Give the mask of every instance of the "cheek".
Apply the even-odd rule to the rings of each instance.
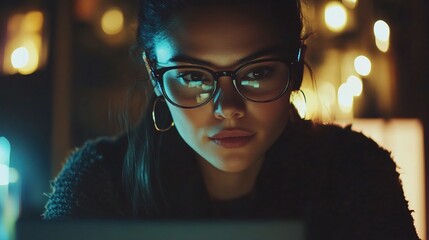
[[[187,110],[178,108],[173,106],[169,106],[170,110],[175,126],[182,137],[186,142],[190,143],[190,141],[194,141],[202,136],[201,130],[205,128],[210,121],[210,112],[207,112],[204,107],[195,109],[191,109]]]
[[[269,129],[273,128],[278,129],[283,129],[286,124],[289,118],[289,113],[290,107],[289,98],[290,97],[286,96],[281,98],[276,101],[270,103],[259,105],[255,105],[253,110],[255,118],[257,118],[257,121],[261,123],[261,125]]]

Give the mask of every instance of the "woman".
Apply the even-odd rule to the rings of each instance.
[[[417,239],[412,218],[403,194],[396,167],[389,154],[361,134],[334,126],[317,124],[300,119],[290,100],[291,91],[298,91],[301,85],[305,47],[303,42],[300,3],[294,0],[272,1],[146,0],[141,3],[138,38],[142,51],[142,59],[149,74],[154,94],[149,97],[147,109],[139,125],[122,136],[112,139],[102,138],[88,143],[72,155],[53,184],[53,190],[43,215],[45,219],[88,218],[196,219],[231,218],[248,219],[291,218],[305,221],[309,238],[326,239]]]

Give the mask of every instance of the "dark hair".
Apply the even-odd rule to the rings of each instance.
[[[177,12],[187,7],[204,7],[208,8],[215,5],[241,5],[250,6],[263,4],[271,15],[283,30],[287,39],[292,40],[294,47],[298,48],[301,43],[303,26],[301,8],[301,4],[299,0],[270,0],[266,1],[256,0],[140,0],[140,6],[139,21],[137,37],[138,44],[147,52],[153,54],[153,46],[158,38],[167,27],[170,19],[177,15]]]
[[[128,130],[129,143],[123,167],[123,183],[128,199],[132,204],[132,212],[134,216],[163,217],[171,217],[174,211],[173,197],[169,191],[175,188],[174,184],[178,185],[183,184],[183,177],[195,170],[195,163],[192,159],[192,151],[179,135],[175,128],[165,132],[157,132],[154,128],[151,116],[152,106],[156,97],[153,93],[148,96],[146,108],[139,124],[134,128]],[[137,41],[141,50],[153,54],[153,45],[166,28],[171,18],[179,11],[187,7],[208,7],[220,4],[230,5],[235,4],[247,5],[254,4],[264,4],[274,19],[284,31],[294,50],[301,46],[303,25],[300,0],[267,0],[263,1],[257,0],[140,0],[139,23],[137,37]],[[159,112],[157,108],[157,119],[165,121],[163,126],[167,126],[172,120],[168,109],[164,109]]]

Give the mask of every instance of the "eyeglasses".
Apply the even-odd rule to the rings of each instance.
[[[166,100],[177,107],[186,108],[195,108],[203,105],[209,102],[219,89],[219,78],[225,76],[231,77],[234,86],[237,92],[244,98],[250,101],[263,103],[273,101],[281,97],[287,90],[291,81],[291,72],[294,62],[288,61],[282,58],[267,58],[249,62],[239,67],[233,71],[214,71],[208,68],[200,66],[176,66],[154,69],[153,64],[149,64],[154,78],[160,86],[162,93]]]

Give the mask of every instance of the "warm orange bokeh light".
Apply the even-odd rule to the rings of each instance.
[[[42,45],[42,32],[44,21],[43,13],[39,11],[31,11],[25,14],[17,14],[13,15],[9,18],[7,30],[7,39],[3,58],[4,62],[3,71],[7,74],[13,74],[18,73],[24,75],[30,74],[36,71],[41,65]]]

